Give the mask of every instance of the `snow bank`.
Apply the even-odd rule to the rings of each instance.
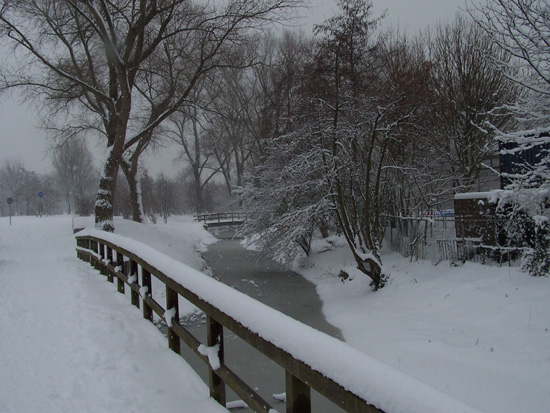
[[[467,263],[459,267],[451,267],[447,261],[434,266],[427,262],[413,262],[387,250],[382,257],[385,269],[391,274],[390,284],[374,294],[369,287],[369,280],[355,270],[354,260],[344,242],[331,239],[329,244],[324,240],[315,240],[309,260],[296,269],[317,286],[317,290],[323,302],[323,311],[329,322],[341,329],[346,342],[358,350],[368,354],[483,411],[495,413],[519,412],[547,413],[550,400],[550,277],[532,277],[513,267]],[[353,281],[342,283],[337,276],[341,269],[355,273]]]
[[[166,340],[151,323],[145,321],[125,297],[87,264],[76,259],[75,245],[70,216],[55,217],[13,217],[11,227],[6,217],[0,218],[0,300],[2,304],[0,315],[0,346],[3,356],[0,365],[0,412],[43,412],[47,413],[98,412],[181,412],[182,408],[189,412],[215,413],[227,411],[209,397],[209,389],[183,359],[167,348]]]
[[[417,380],[406,374],[306,325],[300,323],[207,276],[192,268],[175,260],[140,242],[120,235],[91,229],[87,229],[80,234],[104,239],[131,251],[219,309],[239,321],[245,326],[314,368],[371,403],[389,412],[475,412],[476,410],[440,391]]]

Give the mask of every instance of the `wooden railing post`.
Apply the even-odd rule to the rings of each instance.
[[[131,284],[138,284],[138,265],[136,261],[130,259],[129,274],[130,277],[135,276],[135,281]],[[131,289],[131,304],[137,307],[138,309],[140,306],[139,297],[139,293]]]
[[[116,257],[117,255],[116,264],[116,268],[117,266],[119,272],[124,272],[124,256],[118,251],[116,251]],[[125,292],[125,286],[124,282],[121,278],[117,277],[117,289],[119,293],[124,294]]]
[[[207,316],[207,346],[212,347],[219,344],[218,356],[221,366],[224,362],[224,349],[223,330],[223,326],[210,316]],[[226,393],[225,384],[221,378],[217,375],[211,365],[209,363],[209,378],[210,396],[223,406],[226,406]]]
[[[100,254],[99,247],[99,243],[95,241],[91,240],[90,242],[91,242],[92,251],[96,253],[98,255]],[[100,265],[98,261],[94,259],[93,264],[94,269],[99,270],[100,270]]]
[[[286,413],[311,413],[311,394],[310,387],[305,383],[287,371],[285,372],[286,394]]]
[[[113,264],[113,252],[112,248],[107,246],[106,249],[107,250],[106,254],[106,258],[108,262],[104,264]],[[107,275],[107,280],[112,283],[114,282],[113,276],[110,271],[106,271]]]
[[[180,339],[171,328],[172,324],[179,324],[179,307],[178,296],[177,292],[172,289],[166,284],[166,307],[167,311],[170,310],[174,313],[170,314],[171,320],[166,319],[167,317],[165,316],[166,322],[168,326],[168,330],[167,332],[169,348],[180,355]]]
[[[142,267],[142,285],[141,287],[144,292],[142,297],[143,307],[143,317],[148,320],[152,322],[153,320],[153,311],[151,307],[145,302],[145,297],[152,294],[151,274],[146,269]]]
[[[97,242],[100,259],[99,270],[102,275],[106,275],[108,273],[107,272],[104,267],[104,261],[106,257],[105,250],[105,245],[98,242],[98,244]]]
[[[86,238],[84,241],[84,243],[83,247],[89,250],[92,250],[92,242],[90,238]],[[92,264],[92,257],[90,256],[89,255],[86,261],[90,264]]]
[[[87,239],[77,239],[77,245],[79,248],[86,249],[87,247]],[[80,251],[77,251],[77,257],[82,260],[87,261],[89,261],[86,254],[84,254]]]

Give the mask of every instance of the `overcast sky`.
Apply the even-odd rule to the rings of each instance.
[[[20,105],[14,101],[13,97],[7,95],[0,97],[0,165],[8,158],[19,158],[23,160],[26,169],[40,173],[48,172],[51,168],[51,163],[46,152],[47,144],[42,131],[36,128],[38,124],[32,106]],[[452,21],[459,8],[464,8],[464,0],[373,0],[374,15],[379,16],[386,8],[387,16],[383,23],[384,27],[398,27],[403,31],[413,33],[430,25]],[[336,9],[336,0],[310,0],[312,5],[311,12],[303,12],[304,20],[303,30],[310,30],[313,23],[321,23],[325,18],[330,17]],[[153,176],[161,172],[173,175],[176,169],[171,162],[171,155],[165,153],[149,156],[147,160],[147,167]]]

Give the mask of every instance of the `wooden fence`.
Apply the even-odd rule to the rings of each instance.
[[[211,396],[225,407],[226,399],[226,384],[255,412],[271,412],[273,408],[253,389],[224,364],[223,326],[228,329],[279,365],[285,370],[286,404],[287,413],[307,413],[311,411],[310,389],[312,388],[344,410],[352,412],[384,413],[359,396],[347,390],[340,384],[324,375],[243,325],[237,320],[206,301],[132,252],[113,243],[94,236],[84,235],[77,237],[77,257],[89,263],[112,282],[116,279],[118,291],[124,295],[126,287],[130,289],[130,297],[132,305],[142,309],[144,318],[153,322],[153,313],[164,319],[168,327],[168,347],[180,355],[180,342],[184,343],[202,360],[207,364],[209,371],[209,384]],[[202,343],[179,323],[179,300],[180,296],[192,303],[207,315],[207,341],[204,345],[210,347],[219,346],[218,356],[221,366],[215,370],[210,364],[207,356],[202,354],[199,348]],[[152,297],[152,276],[164,284],[166,300],[165,307]],[[141,277],[138,277],[138,267],[141,267]]]

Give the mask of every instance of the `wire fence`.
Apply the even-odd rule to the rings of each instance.
[[[517,260],[522,255],[524,248],[507,246],[501,234],[504,220],[488,219],[467,219],[448,216],[446,217],[390,217],[390,224],[387,229],[386,238],[393,250],[412,260],[430,260],[435,265],[442,261],[459,262],[471,261],[484,263],[490,261],[500,264],[506,263],[515,265]]]

